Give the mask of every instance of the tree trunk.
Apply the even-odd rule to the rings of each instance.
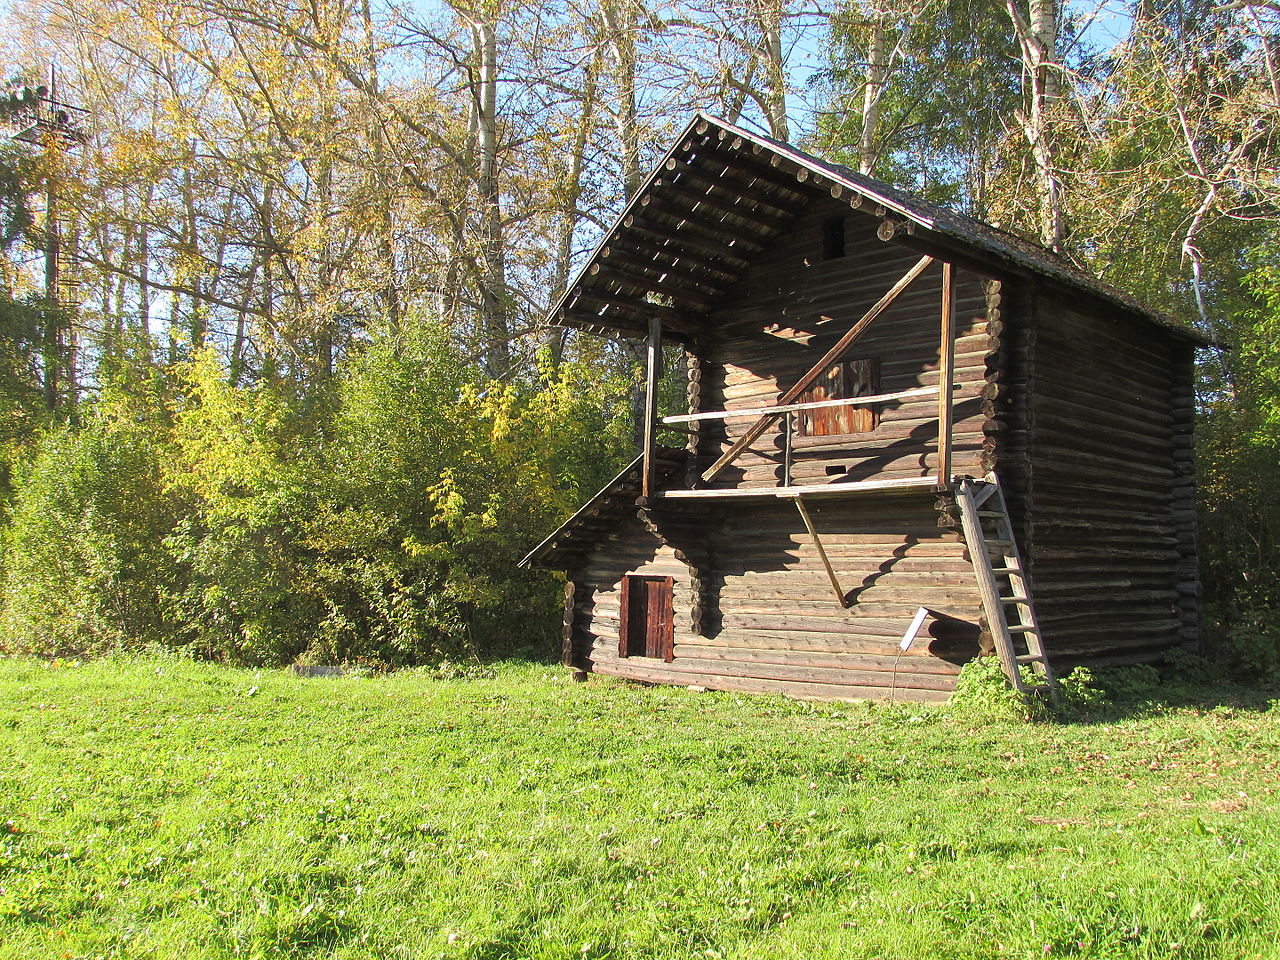
[[[1019,120],[1030,148],[1039,186],[1039,228],[1042,244],[1055,251],[1061,251],[1066,233],[1062,207],[1062,190],[1057,167],[1054,135],[1050,128],[1053,108],[1059,96],[1060,85],[1057,73],[1057,0],[1028,0],[1025,17],[1019,7],[1019,0],[1007,0],[1007,9],[1019,44],[1028,91],[1028,102]]]
[[[780,140],[789,140],[789,125],[787,115],[787,92],[786,67],[782,41],[782,30],[785,0],[761,0],[760,19],[762,57],[765,68],[766,96],[766,111],[771,135]]]
[[[621,155],[623,187],[628,200],[638,191],[642,181],[640,155],[637,86],[636,20],[634,4],[629,0],[603,0],[601,11],[609,47],[612,51],[616,69],[617,89],[616,125]]]
[[[881,112],[881,102],[888,73],[889,47],[888,27],[883,16],[877,14],[873,19],[868,47],[862,110],[859,149],[859,172],[868,175],[872,174],[878,158],[876,142]]]
[[[505,262],[499,184],[497,110],[498,66],[496,29],[493,13],[486,11],[471,24],[477,62],[474,97],[479,149],[478,190],[481,207],[482,276],[480,293],[482,325],[486,344],[486,370],[491,377],[506,373],[510,363],[509,331],[505,277]]]

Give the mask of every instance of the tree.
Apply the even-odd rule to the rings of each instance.
[[[983,0],[907,0],[903,3],[845,4],[834,12],[828,65],[819,76],[827,100],[814,138],[823,151],[867,173],[987,217],[992,187],[1005,152],[1005,119],[1017,107],[1019,83],[1013,42]]]

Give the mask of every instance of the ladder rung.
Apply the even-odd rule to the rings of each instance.
[[[1010,626],[1007,631],[1011,634],[1021,634],[1036,633],[1037,631],[1036,627],[1031,625],[1018,625],[1016,626]]]
[[[1031,602],[1031,598],[1027,596],[1023,596],[1013,595],[1015,596],[1003,597],[1001,599],[1002,603],[1009,604],[1025,604]]]
[[[1029,654],[1017,656],[1015,659],[1017,663],[1022,664],[1030,663],[1045,662],[1046,658],[1040,654]]]

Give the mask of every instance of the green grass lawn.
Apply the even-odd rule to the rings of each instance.
[[[558,668],[504,665],[493,679],[441,680],[413,673],[371,678],[310,679],[175,661],[144,660],[71,666],[0,660],[0,958],[309,957],[433,958],[1276,957],[1280,956],[1280,709],[1151,707],[1103,724],[977,724],[938,709],[808,704],[778,699],[641,688],[598,678],[576,685]]]

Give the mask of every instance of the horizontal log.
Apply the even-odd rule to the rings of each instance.
[[[813,667],[833,669],[862,669],[880,672],[892,672],[896,665],[900,673],[952,677],[958,675],[961,667],[912,647],[914,651],[899,658],[888,656],[877,656],[866,653],[828,654],[782,650],[771,650],[710,646],[676,642],[676,656],[693,658],[706,662],[731,662],[757,664],[776,664],[800,668]],[[926,645],[922,644],[918,649],[923,651]]]
[[[706,675],[748,678],[763,680],[786,681],[843,686],[859,686],[869,688],[886,688],[897,685],[909,686],[913,689],[938,691],[945,694],[954,688],[954,679],[930,673],[909,673],[910,661],[906,661],[897,675],[890,671],[844,668],[805,667],[780,664],[761,664],[726,661],[709,661],[688,657],[680,657],[665,666],[664,673],[695,677]],[[615,650],[611,655],[606,648],[595,647],[589,655],[594,669],[606,664],[620,671],[655,670],[660,662],[642,658],[618,658]],[[649,661],[642,666],[635,664],[640,659]]]
[[[708,673],[692,674],[622,661],[603,661],[591,667],[597,672],[647,682],[694,685],[707,689],[757,693],[773,693],[797,698],[835,701],[842,700],[850,701],[885,698],[885,687],[860,686],[852,684],[838,684],[804,683],[755,678],[724,676]],[[905,679],[896,692],[896,699],[909,700],[944,701],[950,694],[946,692],[938,691],[914,690]]]

